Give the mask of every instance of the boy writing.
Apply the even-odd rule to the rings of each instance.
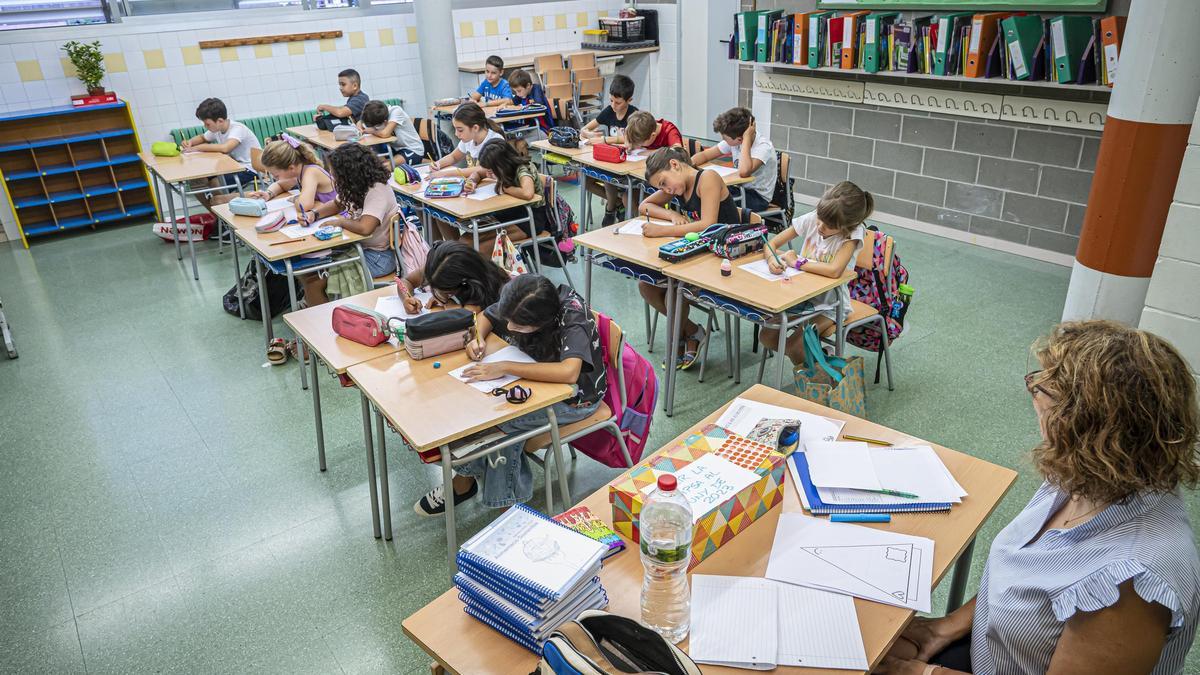
[[[502,78],[504,63],[501,57],[492,54],[485,60],[485,79],[474,92],[470,93],[470,99],[484,106],[498,105],[510,102],[513,96],[513,91],[508,82]]]
[[[262,149],[258,139],[250,129],[241,123],[229,118],[225,104],[218,98],[207,98],[200,103],[196,110],[196,115],[207,131],[181,143],[184,152],[217,152],[229,155],[245,169],[240,173],[207,179],[209,187],[236,186],[239,180],[243,187],[250,185],[258,178],[251,165],[251,149]],[[213,205],[227,202],[236,197],[235,193],[216,195],[209,193],[197,194],[197,199],[208,209]]]
[[[630,115],[638,110],[631,102],[635,87],[634,82],[627,76],[618,74],[614,76],[609,88],[610,99],[608,104],[597,117],[587,123],[580,131],[580,136],[590,144],[611,142],[618,143],[623,141],[625,129]],[[588,191],[605,199],[605,214],[601,226],[607,226],[616,222],[625,209],[623,198],[615,186],[600,183],[588,177],[585,184]]]
[[[713,130],[721,136],[721,142],[692,156],[692,164],[700,166],[719,157],[732,155],[732,160],[740,177],[752,177],[752,181],[743,186],[746,207],[753,212],[765,211],[773,197],[778,171],[778,160],[774,146],[765,135],[757,135],[755,121],[749,110],[743,107],[735,107],[717,116],[713,124]]]
[[[542,116],[537,118],[537,123],[542,132],[547,132],[555,124],[550,113],[550,105],[541,85],[533,83],[530,75],[526,70],[518,69],[509,76],[508,80],[513,93],[512,100],[516,105],[539,104],[545,106],[546,111]]]
[[[343,122],[356,121],[361,117],[363,109],[370,99],[367,94],[361,91],[361,76],[355,69],[346,69],[338,73],[337,83],[341,94],[347,99],[344,105],[323,104],[317,105],[314,121],[326,116],[336,118]]]

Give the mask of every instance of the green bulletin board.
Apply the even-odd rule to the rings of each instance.
[[[929,9],[980,11],[1026,10],[1031,11],[1105,12],[1109,0],[818,0],[817,7],[821,9],[861,9],[884,10]]]

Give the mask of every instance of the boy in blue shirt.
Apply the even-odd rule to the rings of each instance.
[[[499,105],[510,102],[513,96],[513,92],[508,82],[502,78],[504,66],[502,58],[496,55],[490,55],[485,62],[485,79],[474,92],[470,94],[470,99],[483,106]]]
[[[546,112],[535,120],[542,131],[547,133],[555,124],[550,112],[550,105],[541,85],[533,83],[530,74],[522,69],[518,69],[509,76],[508,81],[513,93],[512,102],[517,105],[538,104],[545,106]]]

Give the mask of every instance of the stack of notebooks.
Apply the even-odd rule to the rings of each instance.
[[[789,458],[789,467],[805,508],[814,515],[841,513],[880,513],[948,511],[967,495],[930,446],[898,447],[867,447],[865,443],[829,442],[825,443],[808,443],[804,452],[795,452]]]
[[[602,560],[609,551],[608,546],[522,505],[516,505],[461,546],[457,557],[459,571],[453,579],[466,613],[540,656],[542,644],[558,626],[577,617],[582,611],[607,607],[608,599],[598,577]]]

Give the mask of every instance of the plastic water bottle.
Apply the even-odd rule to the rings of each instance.
[[[678,490],[675,475],[666,474],[658,477],[657,490],[650,494],[640,514],[640,552],[645,571],[641,599],[641,621],[672,643],[678,643],[687,636],[690,625],[690,595],[687,574],[692,538],[692,511],[686,499]]]

